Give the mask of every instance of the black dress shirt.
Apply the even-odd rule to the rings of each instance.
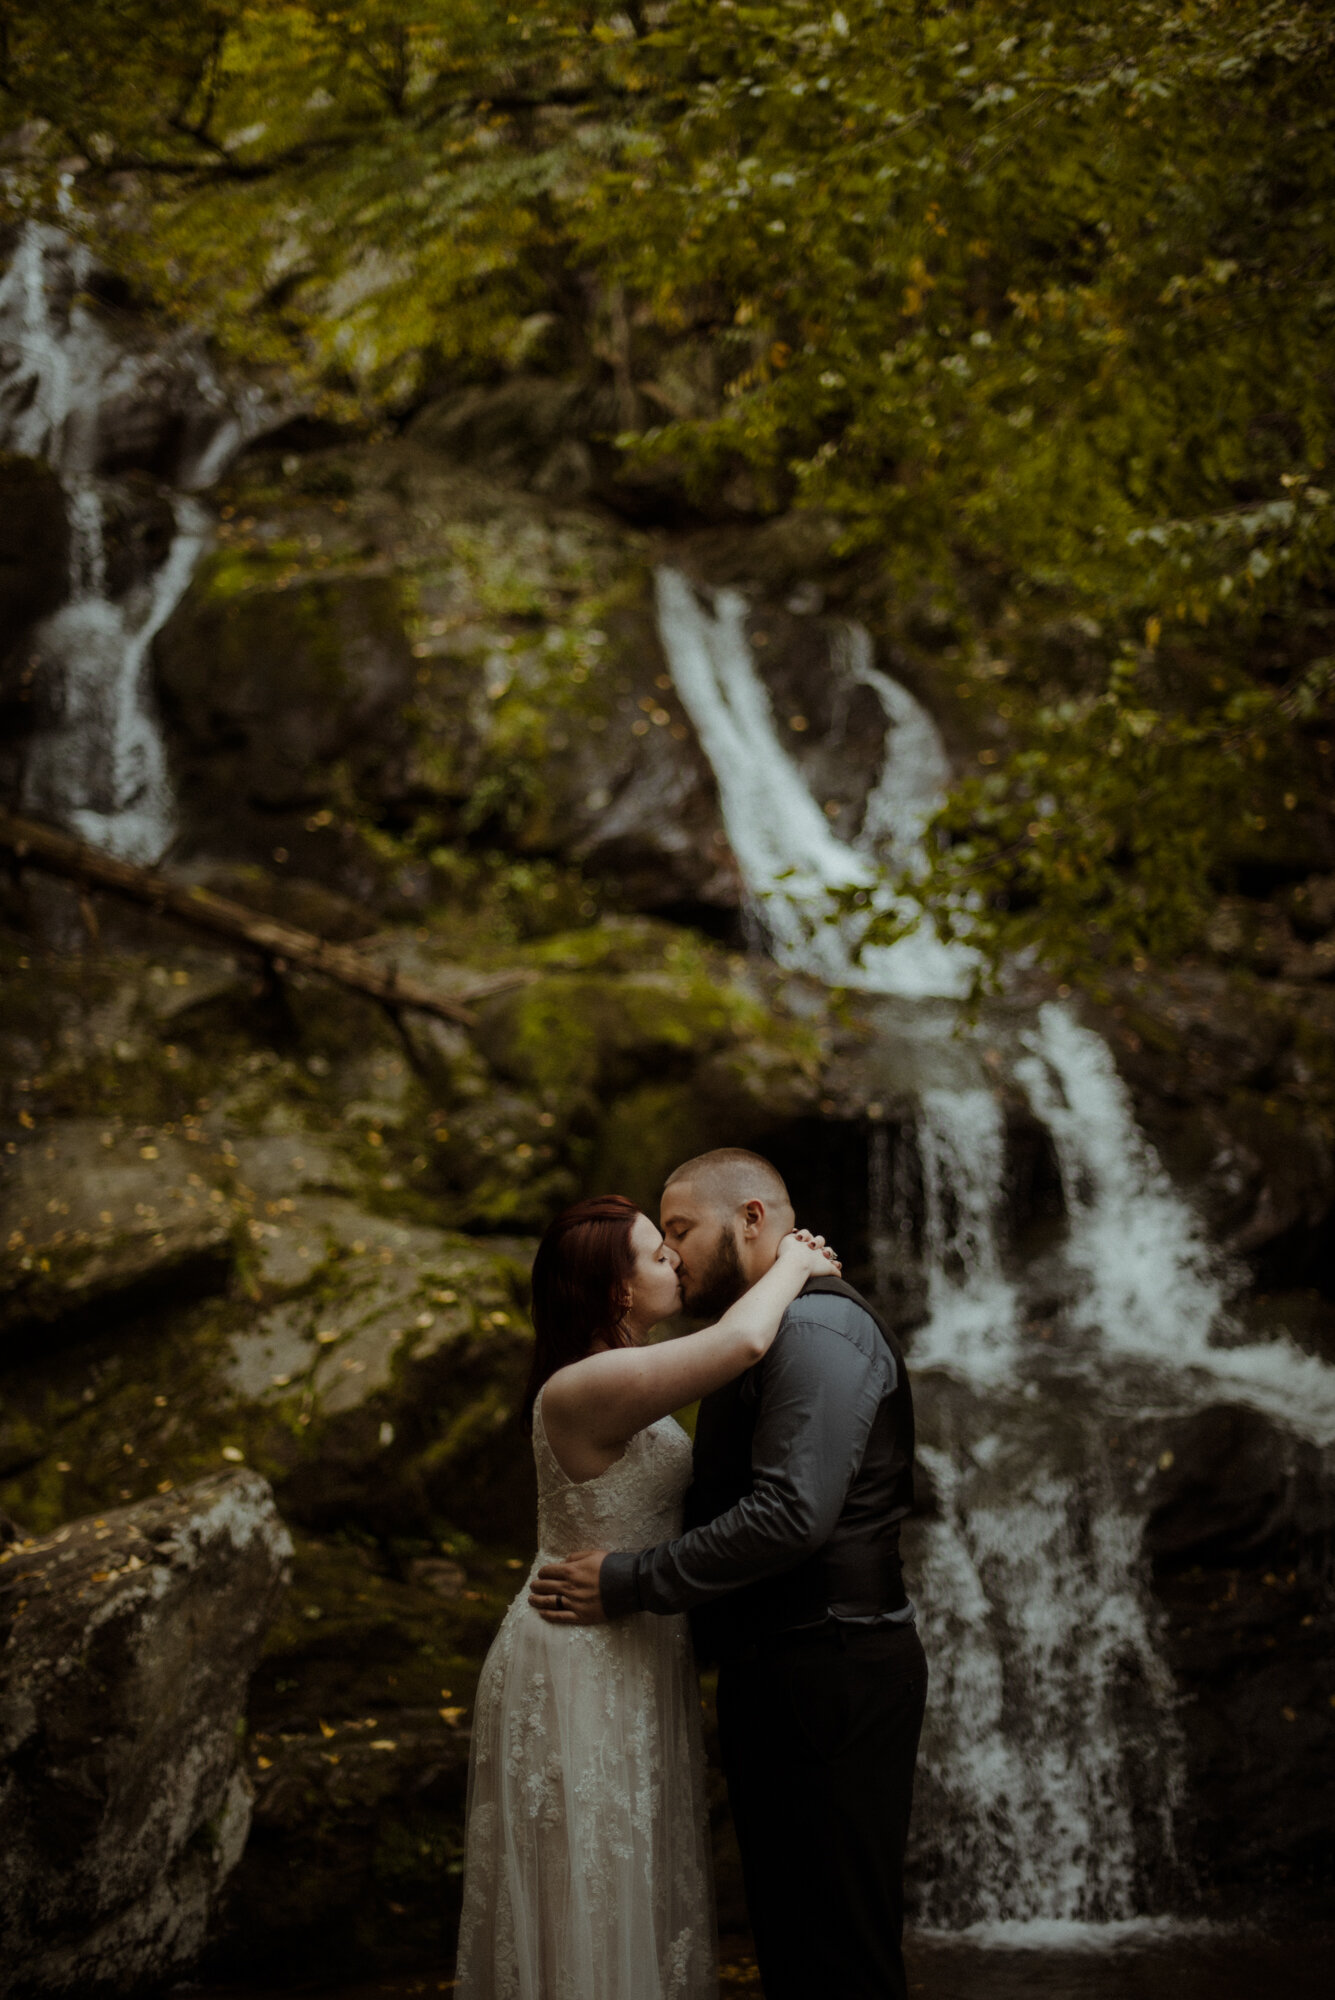
[[[840,1281],[819,1279],[786,1310],[774,1343],[758,1364],[702,1404],[697,1427],[694,1480],[686,1501],[687,1530],[675,1540],[641,1552],[608,1554],[599,1587],[606,1614],[698,1612],[716,1604],[729,1641],[833,1618],[863,1623],[911,1621],[898,1564],[898,1528],[912,1501],[912,1405],[901,1355],[888,1332],[857,1293]],[[717,1601],[742,1592],[733,1608]]]

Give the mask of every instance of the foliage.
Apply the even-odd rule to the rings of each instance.
[[[340,412],[403,402],[442,363],[520,360],[571,282],[564,215],[584,175],[617,142],[620,107],[634,94],[625,34],[607,24],[611,9],[561,1],[520,17],[486,0],[211,0],[164,9],[144,0],[0,0],[0,87],[29,121],[10,200],[92,230],[99,248],[161,303],[187,320],[208,325],[240,357],[281,367]]]
[[[250,358],[283,367],[334,408],[402,408],[440,373],[513,367],[566,339],[565,360],[613,370],[635,409],[671,419],[622,440],[710,492],[742,464],[767,508],[818,507],[842,522],[846,550],[873,549],[904,602],[928,590],[951,605],[964,676],[980,691],[1009,651],[1004,763],[963,782],[936,823],[931,867],[910,887],[949,928],[964,925],[996,956],[1029,945],[1060,966],[1179,948],[1242,847],[1315,799],[1330,750],[1329,593],[1335,514],[1324,479],[1331,426],[1330,322],[1335,293],[1335,18],[1305,0],[1008,0],[844,0],[672,0],[639,8],[554,0],[512,14],[490,0],[223,0],[162,14],[138,0],[0,0],[0,82],[29,124],[8,179],[15,204],[77,209],[132,278]],[[1024,664],[1030,639],[1057,618],[1081,624],[1095,674],[1062,690]],[[679,358],[705,349],[719,392],[681,392]]]

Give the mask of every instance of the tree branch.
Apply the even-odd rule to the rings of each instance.
[[[410,1008],[471,1027],[477,1018],[466,1003],[530,980],[537,975],[519,968],[476,982],[461,994],[447,995],[419,981],[380,970],[358,949],[333,944],[313,934],[261,915],[201,887],[177,884],[159,871],[127,862],[43,825],[0,809],[0,849],[7,849],[22,865],[33,866],[83,886],[108,892],[237,945],[257,952],[279,972],[296,965],[380,1001],[392,1010]]]

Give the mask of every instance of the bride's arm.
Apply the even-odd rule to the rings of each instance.
[[[557,1371],[545,1385],[543,1416],[600,1451],[616,1451],[644,1426],[712,1392],[760,1360],[772,1344],[783,1314],[812,1276],[829,1274],[832,1260],[822,1248],[789,1235],[781,1241],[774,1265],[712,1327],[652,1346],[618,1348],[592,1354]]]

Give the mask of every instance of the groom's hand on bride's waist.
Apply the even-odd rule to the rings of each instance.
[[[600,1591],[600,1575],[606,1552],[601,1550],[579,1552],[559,1562],[542,1567],[530,1585],[529,1604],[550,1623],[590,1625],[606,1622]]]

